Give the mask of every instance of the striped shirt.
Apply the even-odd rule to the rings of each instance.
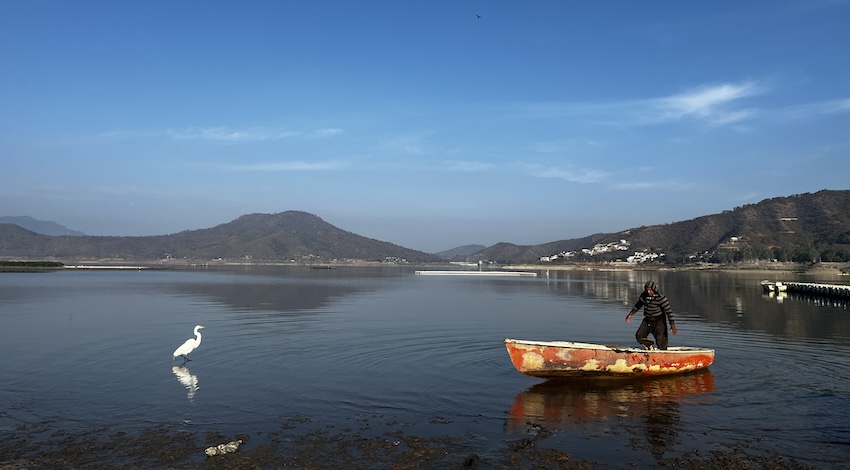
[[[632,315],[643,307],[645,319],[650,320],[656,320],[660,319],[662,315],[666,315],[667,319],[671,324],[674,323],[674,317],[672,309],[666,296],[661,293],[657,293],[651,296],[643,292],[630,312]]]

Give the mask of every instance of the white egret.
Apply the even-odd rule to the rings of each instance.
[[[195,325],[194,332],[195,338],[189,338],[180,346],[173,352],[173,357],[175,360],[178,356],[182,356],[184,359],[184,363],[190,359],[187,356],[189,353],[198,348],[201,343],[202,337],[199,330],[205,327],[201,325]]]

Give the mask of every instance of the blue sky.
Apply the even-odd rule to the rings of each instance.
[[[532,244],[694,218],[775,197],[850,186],[850,1],[572,2],[470,0],[424,1],[78,2],[33,0],[0,2],[0,216],[29,215],[93,235],[156,235],[215,226],[245,214],[304,210],[353,233],[432,253],[469,244]]]

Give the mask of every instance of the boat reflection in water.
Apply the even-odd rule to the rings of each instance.
[[[591,426],[601,421],[611,421],[622,418],[627,432],[634,432],[634,426],[627,425],[637,420],[642,421],[644,426],[639,432],[646,438],[647,448],[656,458],[663,458],[663,453],[675,443],[679,430],[680,405],[685,402],[694,402],[700,396],[715,391],[714,379],[711,371],[705,369],[681,375],[662,376],[629,380],[550,380],[534,385],[517,395],[509,414],[508,431],[525,433],[536,427],[558,430]]]
[[[191,402],[199,389],[197,376],[190,373],[189,369],[184,365],[179,366],[173,366],[172,371],[178,380],[187,390],[187,399]]]

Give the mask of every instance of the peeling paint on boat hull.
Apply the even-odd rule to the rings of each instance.
[[[707,368],[714,362],[714,350],[710,349],[685,347],[672,347],[667,350],[647,350],[595,344],[557,341],[553,342],[541,342],[506,339],[505,344],[513,365],[519,372],[531,376],[545,378],[570,377],[598,377],[627,378],[676,374]]]

